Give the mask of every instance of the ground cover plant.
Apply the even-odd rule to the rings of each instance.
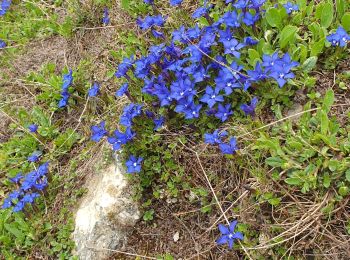
[[[73,227],[71,211],[84,191],[83,181],[93,174],[95,161],[100,169],[111,161],[113,152],[121,153],[134,196],[143,211],[143,219],[131,233],[125,251],[116,254],[114,259],[128,259],[128,253],[159,259],[265,259],[348,258],[350,254],[348,243],[350,232],[349,203],[350,186],[349,81],[350,4],[345,0],[327,1],[291,1],[237,0],[193,2],[189,1],[147,1],[125,0],[115,3],[104,1],[8,1],[2,0],[0,11],[1,122],[0,160],[2,208],[0,215],[0,233],[1,255],[6,259],[33,257],[68,259],[72,257],[74,245],[70,238]],[[35,42],[49,46],[40,49]],[[50,54],[42,50],[53,48]]]

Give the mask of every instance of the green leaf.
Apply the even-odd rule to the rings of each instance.
[[[325,173],[323,177],[323,185],[325,188],[329,188],[330,187],[330,183],[331,183],[330,177],[328,173]]]
[[[349,193],[349,188],[347,186],[343,186],[339,188],[338,193],[342,196],[347,196]]]
[[[350,170],[349,168],[346,172],[346,179],[349,183],[350,181]]]
[[[311,56],[313,57],[309,57],[302,65],[302,67],[303,71],[308,73],[309,72],[315,67],[317,62],[318,58],[317,56]]]
[[[326,135],[328,131],[329,127],[329,120],[326,112],[322,110],[320,112],[321,129],[321,134]]]
[[[311,45],[310,56],[318,56],[323,51],[325,42],[325,38],[321,38],[320,40],[316,42]]]
[[[296,26],[288,25],[284,27],[280,35],[279,39],[280,47],[283,48],[287,46],[289,44],[291,44],[295,42],[298,29]]]
[[[348,31],[350,30],[350,13],[345,13],[342,18],[341,21],[341,23],[345,30]]]
[[[273,167],[282,167],[282,166],[285,162],[284,160],[279,157],[270,157],[266,159],[265,162],[269,165]]]
[[[248,53],[251,65],[255,65],[256,61],[255,63],[256,60],[260,60],[260,54],[254,49],[248,49]]]
[[[328,89],[325,95],[322,106],[322,110],[326,112],[327,114],[330,110],[330,109],[334,102],[334,93],[332,89]]]
[[[273,27],[278,27],[279,29],[282,25],[282,19],[278,10],[279,9],[273,8],[269,9],[268,9],[266,13],[266,19],[269,25]]]
[[[285,181],[287,184],[294,185],[300,185],[301,183],[301,179],[299,178],[286,178]]]
[[[343,16],[345,11],[345,6],[346,8],[345,1],[343,0],[336,0],[336,6],[337,14],[339,18]]]
[[[321,13],[321,23],[320,23],[322,27],[327,28],[331,25],[333,18],[333,11],[334,13],[333,3],[325,3]]]

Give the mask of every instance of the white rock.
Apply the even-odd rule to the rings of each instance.
[[[82,260],[98,260],[108,258],[113,252],[105,249],[119,249],[125,244],[127,232],[134,226],[140,217],[140,213],[137,206],[127,191],[128,184],[125,178],[123,166],[118,164],[109,166],[107,169],[98,173],[90,180],[88,185],[89,191],[83,199],[75,217],[75,230],[73,234],[73,238],[76,244],[76,254]]]

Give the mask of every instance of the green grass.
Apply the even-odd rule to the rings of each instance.
[[[182,118],[168,113],[164,108],[159,113],[168,116],[167,128],[154,134],[152,119],[140,118],[134,122],[138,137],[133,143],[125,146],[122,155],[137,154],[145,157],[142,174],[128,177],[134,190],[134,198],[140,202],[144,214],[143,221],[153,225],[161,208],[158,203],[176,198],[185,201],[198,211],[200,217],[217,218],[220,213],[211,191],[203,180],[203,173],[193,151],[200,151],[200,161],[223,206],[227,207],[242,194],[242,189],[227,191],[227,187],[248,187],[245,203],[231,208],[228,214],[237,215],[245,211],[248,217],[246,222],[242,219],[238,229],[245,234],[243,246],[256,247],[264,236],[268,236],[268,245],[287,239],[284,243],[271,247],[270,256],[282,258],[291,253],[295,260],[305,257],[305,247],[291,252],[293,231],[277,237],[287,229],[275,223],[284,223],[305,225],[313,222],[303,217],[304,212],[320,206],[314,218],[336,235],[350,236],[350,221],[341,214],[341,223],[336,223],[350,194],[350,142],[349,113],[338,123],[339,111],[349,111],[344,104],[335,103],[337,96],[347,91],[350,80],[349,71],[335,71],[335,85],[326,91],[318,84],[316,71],[328,74],[344,60],[349,61],[349,50],[334,49],[325,44],[325,37],[341,23],[349,31],[349,7],[345,1],[337,0],[335,7],[328,1],[316,4],[298,0],[301,11],[292,17],[288,16],[284,9],[270,6],[256,36],[259,45],[247,49],[244,55],[244,63],[252,68],[264,53],[273,53],[277,48],[290,53],[301,65],[296,77],[281,89],[269,81],[257,86],[255,94],[261,98],[256,118],[251,119],[238,112],[234,120],[224,125],[230,134],[238,136],[241,149],[236,155],[224,157],[214,148],[203,149],[203,134],[218,127],[219,122],[206,117],[192,123],[191,127],[182,127],[189,124]],[[105,58],[91,53],[85,53],[60,72],[54,63],[43,64],[40,70],[31,72],[21,79],[33,95],[11,83],[11,74],[3,74],[0,83],[4,88],[0,90],[0,111],[9,124],[6,128],[6,141],[0,144],[0,199],[4,198],[15,187],[7,178],[35,169],[26,159],[34,150],[43,151],[43,161],[49,160],[51,165],[48,188],[34,206],[21,213],[14,214],[7,210],[0,210],[0,255],[8,260],[40,256],[71,260],[74,244],[70,239],[74,226],[72,212],[84,191],[82,179],[92,170],[101,168],[111,160],[111,152],[107,145],[90,143],[90,126],[106,119],[108,131],[114,131],[125,100],[117,100],[112,96],[122,82],[113,76],[117,63],[130,54],[145,55],[149,46],[163,42],[138,31],[120,27],[112,32],[112,44],[106,43],[99,54],[107,53]],[[90,1],[81,6],[78,1],[54,1],[47,3],[36,1],[15,1],[7,15],[0,19],[0,39],[5,39],[10,47],[1,51],[0,71],[4,68],[16,71],[12,63],[28,50],[28,44],[51,37],[61,37],[73,42],[87,32],[84,27],[99,27],[103,7],[116,8],[112,2],[100,0]],[[132,22],[136,17],[159,12],[169,15],[168,30],[176,28],[183,24],[194,25],[188,10],[172,10],[165,2],[157,1],[158,11],[138,1],[124,1],[120,13]],[[74,72],[74,86],[70,89],[72,96],[67,110],[57,109],[63,75],[70,67]],[[304,113],[292,120],[286,118],[285,113],[296,101],[293,97],[300,91],[305,92]],[[141,93],[142,82],[134,77],[130,90],[134,98],[150,107],[153,99]],[[94,80],[103,81],[101,97],[87,101],[87,91]],[[313,241],[321,245],[314,253],[322,253],[336,241],[316,234]],[[225,10],[223,2],[218,1],[211,16],[214,20]],[[267,258],[265,250],[254,250],[249,252],[254,260]],[[31,122],[39,125],[39,135],[31,135],[26,129]],[[257,224],[252,221],[258,215],[262,215],[262,223]],[[238,96],[231,101],[237,108],[241,100]],[[97,61],[107,63],[104,69],[99,68]],[[92,166],[100,157],[102,161],[96,168]],[[235,245],[240,254],[245,254],[240,245]],[[23,97],[27,100],[24,104],[15,101]],[[199,20],[201,26],[209,22],[203,18]],[[246,100],[250,100],[250,94],[242,92]],[[74,46],[72,50],[78,52],[79,48]]]

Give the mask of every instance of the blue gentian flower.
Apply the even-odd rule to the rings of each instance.
[[[25,205],[34,203],[35,198],[40,196],[36,191],[42,191],[47,185],[47,179],[46,175],[48,172],[48,161],[38,167],[37,171],[33,171],[24,176],[21,174],[17,174],[15,178],[10,178],[11,181],[18,184],[21,180],[22,182],[19,189],[10,193],[7,198],[6,197],[2,206],[3,209],[9,208],[13,206],[12,212],[16,212],[20,211],[24,209]]]
[[[250,3],[248,7],[252,9],[255,9],[257,12],[258,10],[266,1],[267,0],[250,0]]]
[[[157,26],[161,27],[163,26],[165,22],[165,18],[164,18],[160,15],[156,15],[158,16],[146,16],[143,21],[141,18],[139,18],[137,19],[137,23],[141,30],[146,30],[153,27],[153,26]]]
[[[154,122],[155,126],[154,129],[155,131],[161,128],[162,127],[163,127],[165,120],[166,119],[162,116],[158,118],[156,118],[155,117]]]
[[[224,48],[225,52],[223,53],[227,54],[231,54],[235,56],[235,57],[239,59],[241,54],[239,51],[241,49],[246,46],[242,43],[239,43],[236,39],[232,39],[228,41],[223,41]]]
[[[171,95],[172,99],[177,100],[177,101],[183,98],[188,97],[194,97],[192,96],[196,95],[196,90],[194,89],[194,85],[192,81],[191,81],[189,77],[182,77],[184,78],[179,78],[178,80],[173,82],[171,86]]]
[[[192,119],[197,118],[199,117],[199,113],[202,107],[202,105],[201,104],[195,105],[197,104],[193,103],[184,111],[185,117],[185,119]]]
[[[141,157],[137,158],[133,155],[130,155],[130,156],[127,162],[126,163],[127,169],[127,173],[139,173],[141,170],[141,163],[143,160],[143,158]]]
[[[144,3],[152,5],[154,2],[154,0],[144,0]]]
[[[88,96],[90,97],[94,97],[98,95],[100,90],[100,85],[96,82],[95,82],[92,87],[88,90]]]
[[[0,16],[4,16],[10,7],[12,0],[2,0],[2,2],[0,4]]]
[[[250,46],[258,44],[258,41],[249,36],[247,37],[245,37],[243,41],[245,45],[250,45]]]
[[[284,67],[280,66],[276,65],[278,66],[275,66],[274,71],[270,73],[270,76],[276,80],[280,88],[284,86],[289,78],[290,79],[291,79],[295,77],[294,73],[292,72],[289,71],[291,70],[287,67]]]
[[[115,75],[118,78],[120,78],[127,75],[127,72],[133,67],[134,61],[134,57],[132,56],[129,58],[124,58],[122,63],[120,63],[116,72]]]
[[[63,80],[62,89],[63,91],[68,90],[69,87],[73,82],[72,70],[70,69],[68,73],[63,75]]]
[[[124,108],[123,113],[120,118],[120,124],[121,124],[127,127],[131,127],[132,123],[132,119],[136,117],[137,116],[141,115],[143,106],[138,104],[130,103],[132,104],[130,104]]]
[[[255,115],[255,110],[258,102],[258,98],[256,97],[254,97],[251,101],[250,105],[246,104],[242,104],[240,107],[243,112],[248,116],[248,115],[253,116]]]
[[[115,95],[119,97],[124,95],[128,90],[128,83],[124,83],[119,89],[120,90],[117,90]]]
[[[233,114],[232,110],[231,109],[231,104],[226,104],[225,106],[221,104],[218,105],[218,110],[216,114],[215,113],[215,117],[216,117],[222,121],[222,122],[226,121],[229,117],[229,116]]]
[[[210,87],[206,87],[206,91],[202,98],[200,100],[201,102],[206,103],[208,104],[209,108],[211,108],[218,102],[223,102],[224,100],[223,96],[219,94],[220,90],[221,89],[217,88],[214,89]]]
[[[252,15],[250,12],[245,12],[242,20],[244,24],[246,24],[248,26],[252,26],[259,20],[260,16],[259,14]]]
[[[34,124],[32,124],[28,126],[29,131],[32,133],[36,133],[38,129],[38,125]]]
[[[222,153],[225,154],[233,154],[238,150],[237,146],[237,142],[235,137],[231,137],[229,143],[223,143],[219,144],[219,147]]]
[[[220,223],[218,227],[221,234],[220,238],[215,242],[219,245],[220,245],[228,243],[229,249],[233,249],[232,248],[236,239],[243,240],[243,234],[240,232],[235,232],[235,228],[237,224],[237,221],[234,221],[230,223],[229,227],[224,226],[226,225],[221,224]]]
[[[13,178],[9,178],[10,181],[14,183],[18,183],[20,180],[24,178],[23,174],[21,172],[19,173],[14,177]]]
[[[7,45],[4,41],[0,39],[0,49],[2,49],[6,47]]]
[[[227,136],[227,132],[225,131],[223,131],[219,133],[219,131],[218,129],[214,131],[213,134],[207,133],[204,134],[205,143],[214,145],[217,144],[221,144],[222,142],[221,138]]]
[[[198,10],[197,8],[193,14],[192,13],[192,18],[196,19],[206,15],[208,12],[208,11],[214,6],[210,4],[210,5],[207,4],[207,0],[205,0],[203,6],[198,8]]]
[[[296,4],[290,3],[292,2],[286,2],[288,3],[284,4],[283,5],[286,10],[287,14],[291,14],[292,12],[297,11],[299,10],[299,6]]]
[[[239,0],[234,4],[233,5],[234,7],[238,9],[244,9],[248,7],[248,2],[250,1],[246,0]]]
[[[118,130],[114,131],[114,136],[110,137],[107,139],[109,143],[113,145],[113,150],[116,151],[120,149],[122,145],[127,143],[132,140],[135,136],[136,134],[132,131],[130,127],[128,127],[125,132],[126,133],[123,133],[119,131]]]
[[[335,33],[331,34],[326,37],[327,41],[331,43],[333,45],[331,46],[336,46],[345,47],[350,41],[350,35],[345,31],[343,27],[339,26],[336,31]]]
[[[35,152],[26,159],[30,162],[36,162],[38,161],[40,156],[42,153],[37,151],[38,152]]]
[[[62,86],[61,99],[59,102],[58,106],[59,108],[63,108],[63,107],[67,106],[70,95],[68,91],[68,89],[71,85],[73,82],[72,70],[70,69],[68,73],[63,75],[63,82]]]
[[[263,69],[260,62],[257,62],[254,70],[248,70],[247,73],[250,78],[251,81],[262,81],[268,78],[268,76],[264,70]]]
[[[228,27],[237,28],[241,27],[240,20],[240,16],[242,15],[238,15],[237,12],[233,11],[231,12],[227,12],[220,18],[218,22],[222,24],[222,23],[227,25]]]
[[[68,102],[70,95],[68,92],[69,91],[65,91],[61,92],[61,99],[58,104],[58,107],[61,108],[62,108],[68,105]]]
[[[170,0],[170,4],[171,6],[175,6],[179,5],[184,1],[182,0]]]
[[[153,29],[152,32],[153,36],[156,38],[164,38],[165,37],[163,32],[158,31]]]
[[[102,21],[102,22],[104,25],[108,25],[110,23],[109,12],[107,7],[105,7],[104,10]]]
[[[92,133],[91,140],[95,142],[97,142],[101,140],[107,133],[107,130],[105,128],[105,121],[102,121],[99,125],[93,126],[91,128]]]

